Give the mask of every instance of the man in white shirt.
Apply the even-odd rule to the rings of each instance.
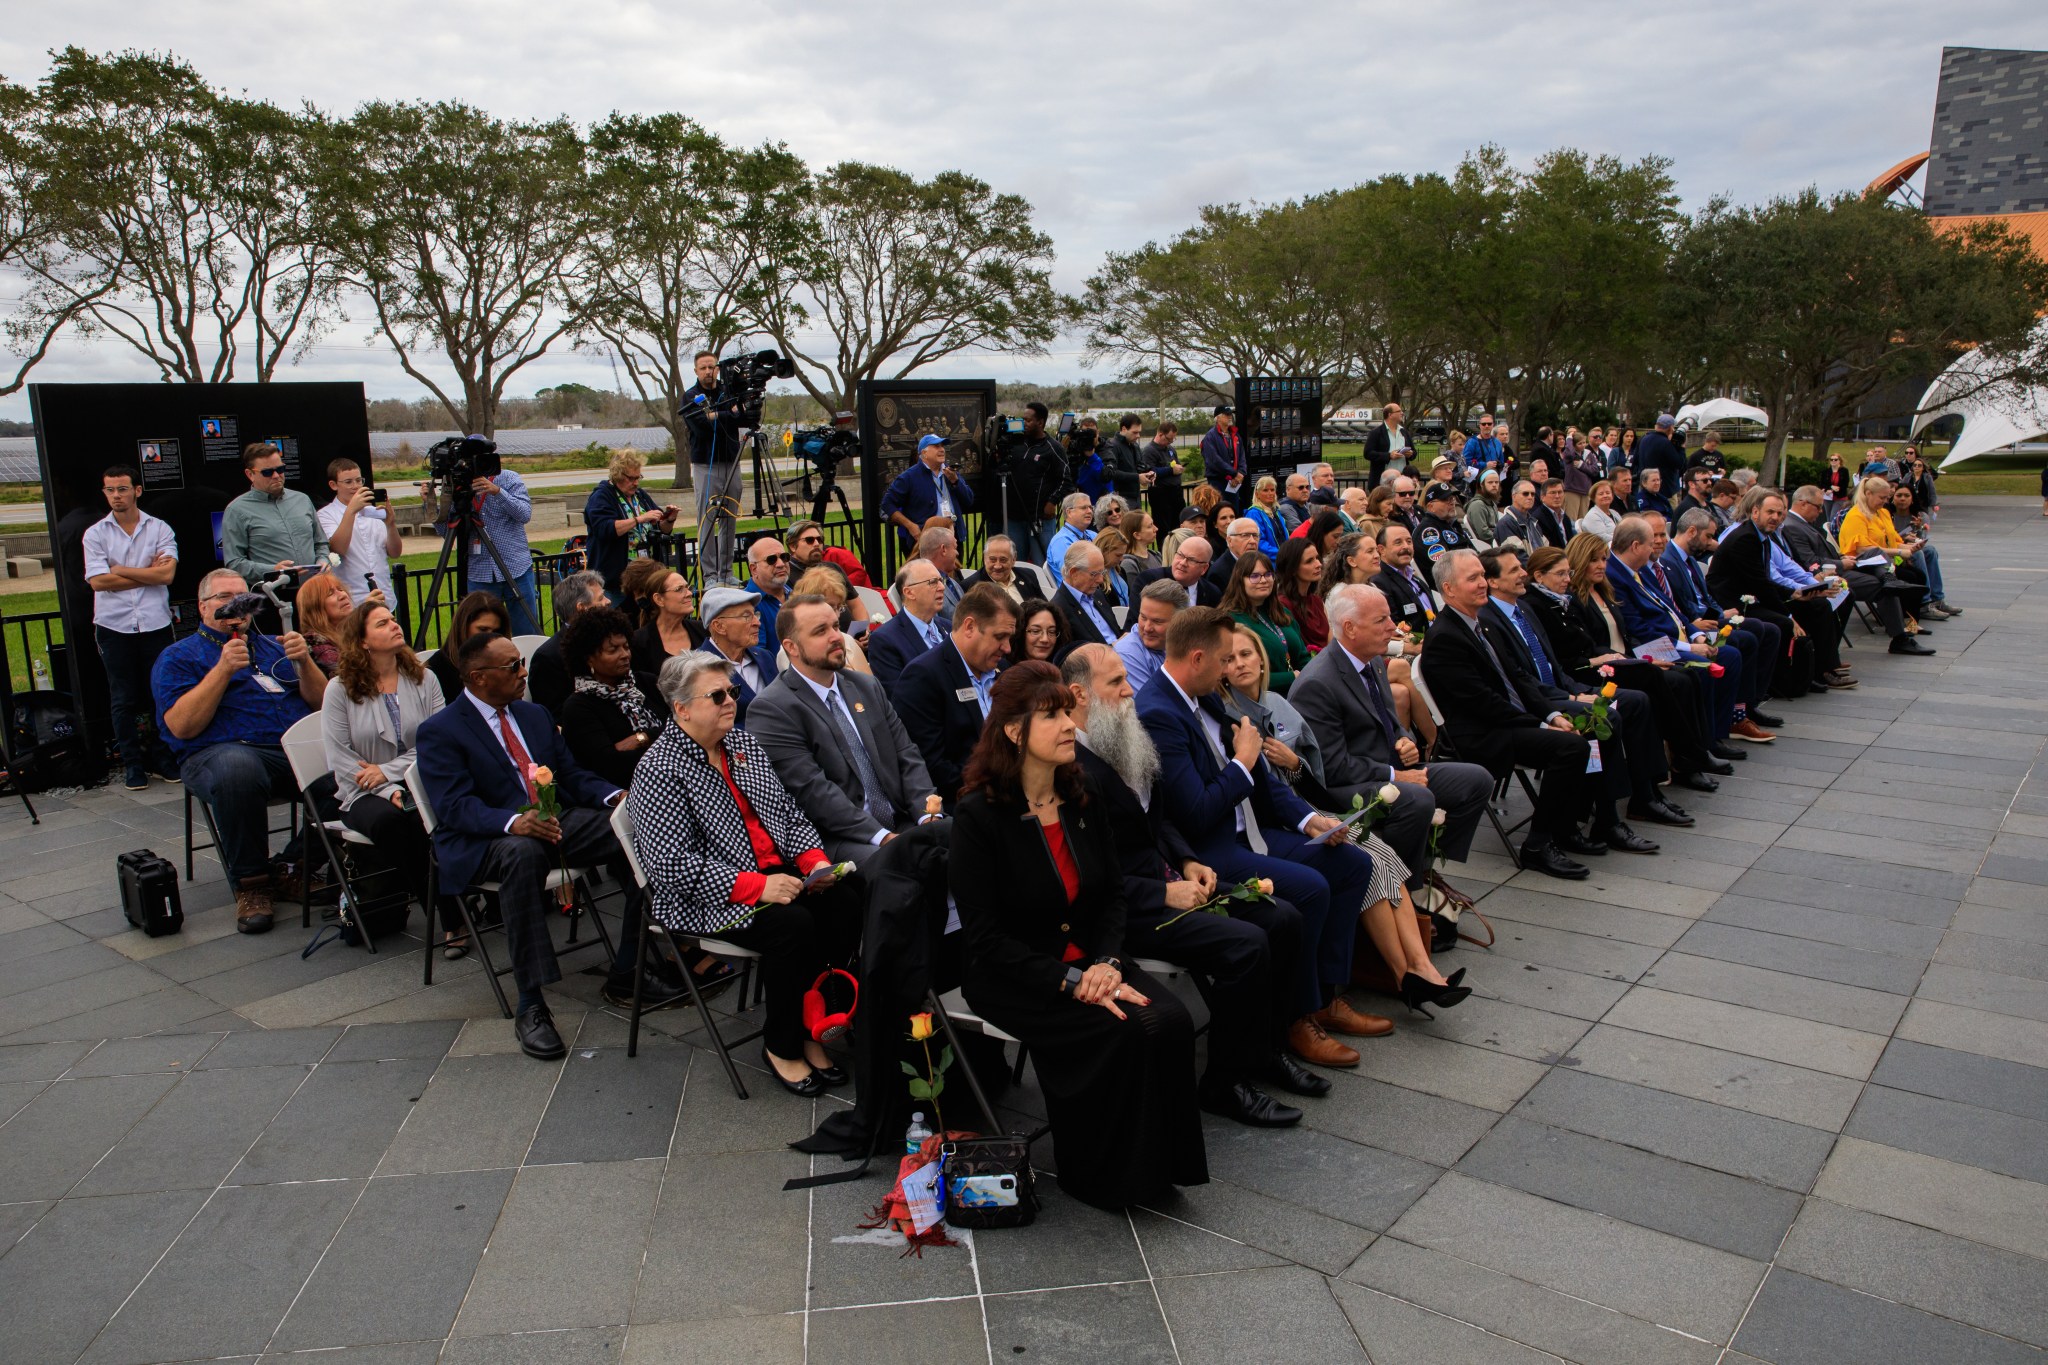
[[[102,489],[110,515],[87,528],[82,541],[87,585],[93,590],[94,633],[109,682],[112,720],[124,767],[124,785],[133,791],[147,788],[149,767],[167,780],[178,781],[178,766],[156,729],[150,679],[155,660],[173,640],[168,588],[177,568],[177,543],[169,525],[139,509],[139,476],[129,466],[113,466],[102,475]]]
[[[335,499],[317,511],[318,524],[331,550],[342,557],[337,573],[357,606],[375,592],[382,592],[388,602],[393,599],[390,558],[403,553],[402,538],[394,521],[388,516],[388,508],[373,501],[374,492],[367,484],[358,462],[343,457],[330,463],[326,474]]]

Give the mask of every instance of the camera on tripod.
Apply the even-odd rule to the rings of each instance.
[[[794,362],[775,349],[770,348],[718,360],[719,386],[717,393],[700,399],[693,406],[723,407],[736,404],[744,410],[744,425],[755,429],[760,426],[761,408],[768,383],[775,379],[793,378],[797,372]]]
[[[428,449],[429,480],[455,494],[466,494],[477,477],[492,478],[502,471],[502,464],[494,441],[481,436],[448,437]]]
[[[1015,458],[1027,444],[1024,419],[998,413],[989,418],[985,432],[984,445],[991,467],[1000,473],[1006,474],[1012,470]]]

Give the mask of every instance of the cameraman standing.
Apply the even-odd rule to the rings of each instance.
[[[1029,562],[1041,561],[1046,547],[1045,519],[1053,515],[1067,479],[1066,450],[1060,441],[1047,432],[1048,408],[1040,401],[1026,404],[1023,441],[1011,456],[1005,526],[1017,555]]]
[[[690,456],[696,490],[696,519],[700,573],[705,589],[718,584],[735,584],[734,566],[737,516],[741,495],[739,452],[744,406],[737,398],[723,398],[718,359],[714,351],[700,351],[693,360],[697,383],[683,395],[682,407],[691,445]]]
[[[1175,451],[1176,423],[1162,420],[1150,442],[1143,447],[1140,466],[1151,476],[1148,499],[1155,524],[1163,529],[1177,526],[1184,506],[1182,475],[1184,471]]]
[[[540,623],[536,592],[536,576],[526,530],[532,515],[532,498],[523,480],[515,471],[499,467],[489,474],[477,473],[470,486],[477,523],[497,553],[495,558],[479,539],[472,542],[466,590],[495,586],[512,617],[508,624],[513,634],[546,634]],[[511,578],[506,582],[497,564],[500,557]]]

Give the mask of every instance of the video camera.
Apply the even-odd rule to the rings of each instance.
[[[494,441],[482,436],[449,437],[433,445],[427,452],[430,481],[447,488],[452,493],[465,495],[476,477],[490,478],[502,471],[502,464]]]
[[[837,426],[817,426],[797,429],[791,435],[791,452],[798,457],[809,461],[821,476],[829,480],[835,476],[837,466],[841,461],[858,456],[860,445],[858,435],[852,428]]]
[[[769,348],[718,360],[719,388],[715,394],[702,397],[696,403],[681,409],[685,414],[695,406],[720,407],[737,404],[743,408],[745,425],[758,429],[762,403],[770,380],[793,378],[797,372],[794,362],[775,349]]]
[[[1020,417],[998,413],[991,416],[986,425],[983,445],[988,454],[991,467],[1002,473],[1010,472],[1015,457],[1027,444],[1024,420]]]

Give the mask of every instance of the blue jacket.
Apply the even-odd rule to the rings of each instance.
[[[928,648],[913,618],[906,612],[899,612],[887,621],[869,631],[863,646],[874,677],[887,689],[893,687],[907,663],[926,652]],[[942,612],[931,623],[941,637],[950,635],[952,620]]]
[[[916,461],[893,481],[885,492],[880,505],[880,514],[886,524],[893,513],[900,512],[920,527],[939,512],[937,481],[944,476],[935,475],[920,461]],[[974,500],[973,491],[966,478],[945,485],[956,514],[963,514],[973,508]],[[895,531],[906,546],[914,543],[914,538],[897,526]]]
[[[442,889],[452,895],[471,884],[491,844],[504,835],[507,824],[528,802],[526,787],[496,733],[466,695],[460,694],[417,729],[417,765],[437,822],[434,837]],[[602,808],[620,789],[579,766],[558,734],[552,716],[538,704],[515,700],[508,709],[533,763],[551,769],[564,807]]]
[[[1500,468],[1504,452],[1502,444],[1497,437],[1481,438],[1475,436],[1468,439],[1461,453],[1466,468],[1476,474],[1488,468]]]
[[[1246,473],[1243,439],[1234,428],[1228,434],[1220,433],[1213,428],[1202,437],[1199,448],[1203,459],[1205,480],[1221,488],[1229,479]]]
[[[1705,574],[1697,562],[1675,543],[1670,542],[1660,558],[1680,610],[1690,619],[1719,619],[1723,609],[1715,601],[1708,587]]]
[[[1276,775],[1262,757],[1256,763],[1250,780],[1235,763],[1220,763],[1173,681],[1163,668],[1154,673],[1135,698],[1138,715],[1159,752],[1162,767],[1154,787],[1154,801],[1164,803],[1162,813],[1204,861],[1212,861],[1208,855],[1236,843],[1235,814],[1238,804],[1249,796],[1262,829],[1296,829],[1312,812]],[[1212,695],[1198,699],[1198,706],[1231,729],[1219,700]]]
[[[1606,579],[1615,592],[1617,613],[1631,647],[1659,637],[1669,638],[1676,644],[1684,646],[1690,633],[1689,620],[1674,619],[1679,615],[1676,604],[1664,596],[1646,567],[1641,577],[1630,570],[1617,556],[1610,554]]]

